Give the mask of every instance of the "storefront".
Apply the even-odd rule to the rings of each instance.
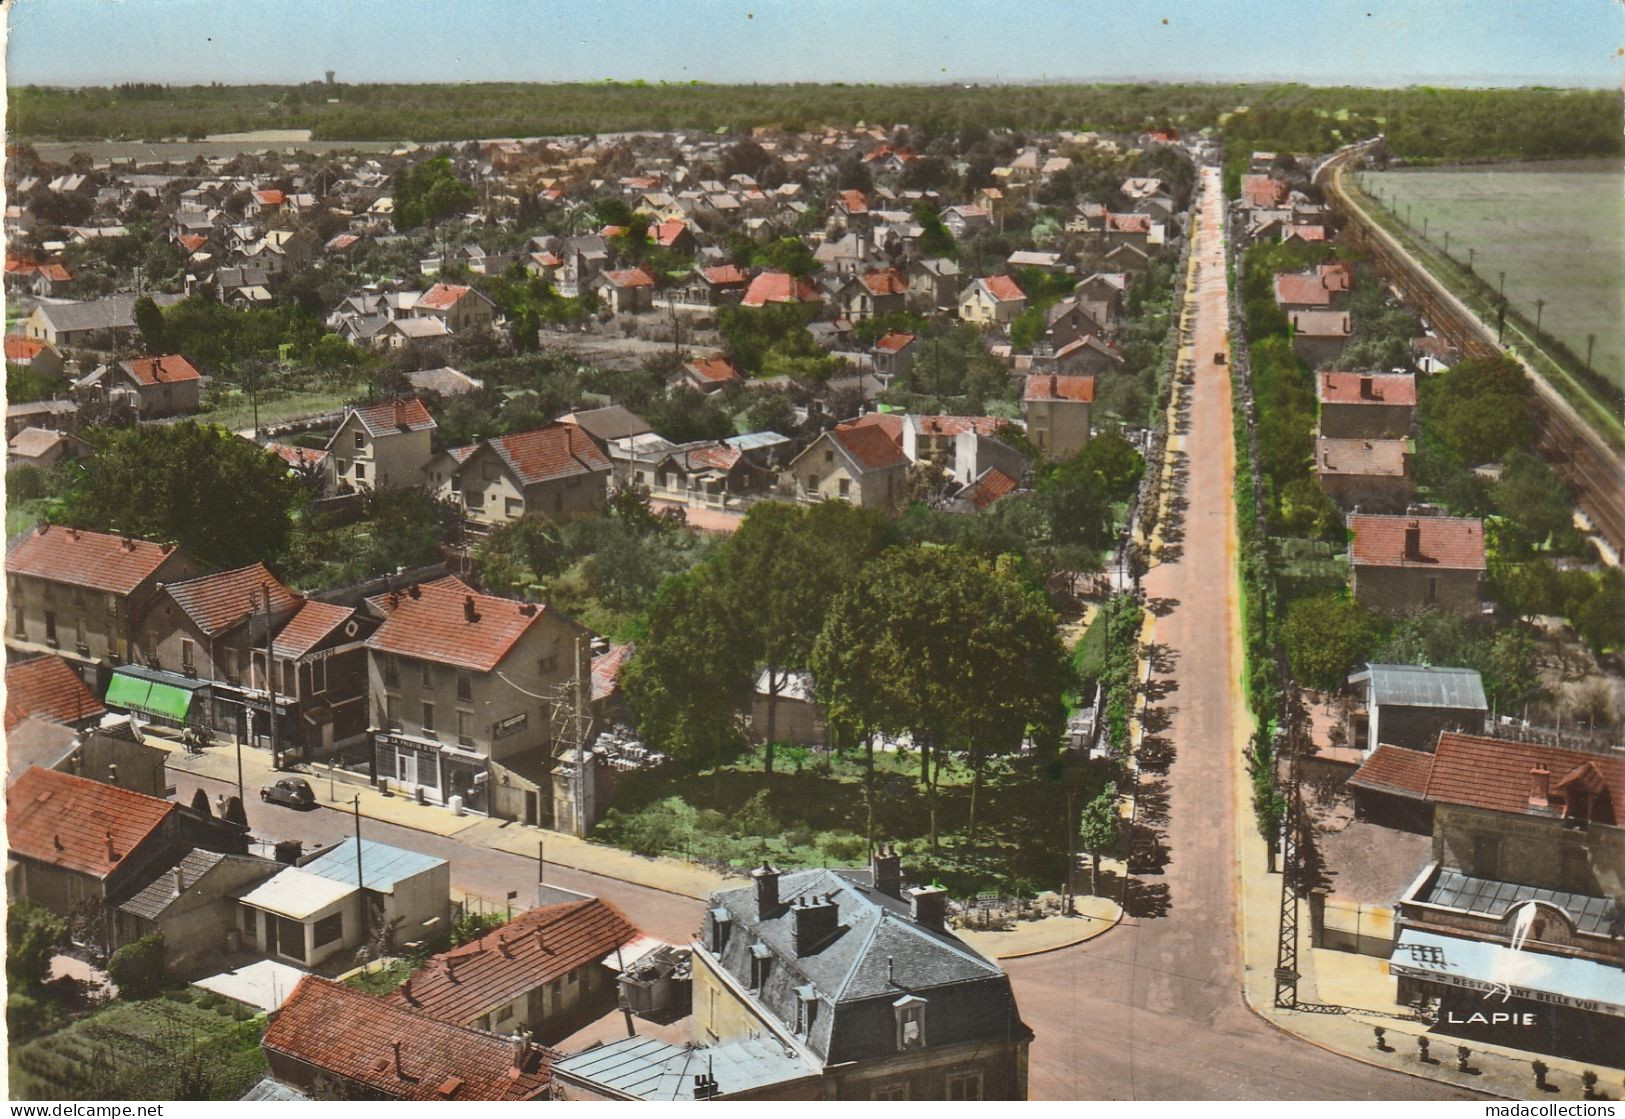
[[[1403,929],[1389,962],[1390,972],[1397,977],[1400,1002],[1438,1001],[1436,1033],[1579,1060],[1608,1060],[1625,1050],[1625,972],[1618,966],[1584,958],[1553,955],[1415,929]]]
[[[394,732],[377,732],[374,738],[376,773],[382,788],[387,781],[389,787],[434,803],[448,804],[458,797],[466,810],[482,814],[489,813],[489,762],[483,755],[435,741]]]
[[[210,698],[210,685],[194,678],[135,665],[118,666],[109,679],[104,701],[109,709],[129,711],[156,724],[178,728],[194,724],[205,718]]]

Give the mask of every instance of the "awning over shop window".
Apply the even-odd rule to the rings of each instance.
[[[129,709],[151,715],[180,720],[186,717],[192,697],[191,691],[169,685],[115,673],[110,680],[105,699],[107,706]]]

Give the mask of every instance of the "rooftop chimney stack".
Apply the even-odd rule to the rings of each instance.
[[[795,950],[798,957],[807,956],[839,929],[838,908],[831,894],[821,895],[811,895],[798,899],[791,907],[794,924],[794,938]]]
[[[391,1042],[391,1046],[393,1053],[394,1072],[398,1078],[406,1079],[406,1075],[403,1068],[401,1052],[403,1043],[399,1038]]]
[[[1404,540],[1404,559],[1418,560],[1422,558],[1421,541],[1421,529],[1419,520],[1412,520],[1406,525]]]
[[[1374,378],[1369,375],[1362,375],[1359,380],[1359,395],[1362,400],[1372,401],[1378,399],[1375,389]]]
[[[764,916],[774,914],[780,909],[779,892],[779,879],[782,872],[765,860],[762,866],[751,871],[751,876],[755,883],[758,914]]]
[[[1530,808],[1543,809],[1550,807],[1550,771],[1543,766],[1537,765],[1530,770],[1531,783],[1528,801]]]
[[[902,884],[901,861],[895,847],[879,846],[873,853],[871,865],[873,887],[879,892],[895,898],[900,898]]]
[[[464,608],[465,618],[468,622],[472,623],[477,621],[479,616],[475,607],[475,601],[472,595],[465,595]]]
[[[174,888],[175,896],[179,897],[184,893],[185,887],[184,876],[182,868],[178,866],[174,868],[173,874]]]
[[[944,888],[937,886],[923,886],[909,889],[907,893],[911,908],[911,918],[917,925],[945,932],[947,913],[947,895]]]

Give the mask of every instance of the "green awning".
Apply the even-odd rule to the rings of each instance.
[[[120,707],[178,720],[185,719],[193,693],[185,689],[115,673],[110,680],[105,700],[109,706]]]

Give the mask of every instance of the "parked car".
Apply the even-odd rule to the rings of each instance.
[[[301,778],[283,778],[261,789],[262,800],[295,808],[310,808],[315,806],[316,799],[308,782]]]

